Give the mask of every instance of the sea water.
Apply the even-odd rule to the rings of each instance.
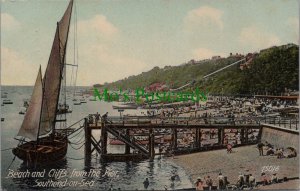
[[[21,160],[17,158],[13,161],[14,156],[10,148],[17,146],[18,142],[15,138],[23,120],[24,116],[18,113],[22,109],[24,99],[30,99],[33,87],[11,86],[4,86],[1,93],[6,92],[9,100],[13,101],[13,105],[7,105],[1,106],[1,117],[6,119],[1,124],[1,174],[2,188],[9,190],[105,190],[111,189],[132,190],[144,190],[143,181],[148,177],[150,184],[147,190],[164,190],[165,186],[169,190],[174,189],[191,188],[192,184],[190,179],[184,170],[166,158],[157,156],[152,162],[148,160],[140,162],[115,162],[101,163],[99,156],[94,154],[91,161],[91,167],[85,167],[84,160],[84,146],[80,147],[83,144],[73,145],[69,145],[66,159],[61,162],[47,165],[33,169],[29,169]],[[67,101],[73,113],[67,114],[68,125],[72,124],[90,114],[109,112],[109,116],[120,116],[119,110],[113,110],[111,106],[119,103],[112,103],[96,101],[89,101],[87,97],[87,102],[80,105],[73,105],[72,100],[70,97]],[[125,150],[124,145],[108,145],[108,152],[113,153],[124,153]],[[82,142],[84,134],[83,130],[69,140],[74,143]],[[11,177],[13,172],[17,173],[19,172],[25,174],[28,170],[31,173],[29,177]],[[140,115],[143,110],[125,110],[122,115],[131,114],[135,114]],[[175,175],[179,175],[172,182],[171,177]],[[99,133],[95,131],[94,136],[99,138]],[[94,176],[89,172],[94,172]]]

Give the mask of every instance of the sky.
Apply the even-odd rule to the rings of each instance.
[[[299,44],[299,0],[228,0],[224,1],[218,0],[100,0],[75,0],[69,37],[67,55],[67,63],[74,64],[74,24],[77,20],[78,71],[77,78],[77,85],[91,85],[98,83],[111,82],[148,71],[154,67],[175,66],[187,62],[192,59],[199,60],[210,58],[216,55],[227,57],[231,52],[244,54],[257,51],[276,45],[291,43]],[[56,27],[56,22],[60,20],[68,4],[68,0],[1,0],[1,85],[33,85],[40,65],[44,73],[48,61]],[[69,66],[66,73],[70,77],[75,68]]]

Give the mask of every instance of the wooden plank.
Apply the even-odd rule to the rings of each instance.
[[[92,151],[93,153],[93,150],[97,149],[95,150],[97,150],[99,154],[101,154],[101,150],[99,146],[99,144],[101,140],[97,143],[98,142],[95,142],[92,138],[91,143],[94,147]]]
[[[211,124],[195,125],[191,124],[187,125],[149,125],[134,125],[136,124],[130,125],[129,124],[122,126],[124,125],[112,124],[107,124],[108,127],[114,127],[122,129],[126,129],[128,128],[135,129],[139,128],[152,129],[150,128],[159,129],[168,128],[172,129],[175,128],[188,129],[192,128],[209,129],[216,129],[224,127],[226,129],[239,129],[245,127],[243,128],[259,129],[260,127],[260,125],[247,125],[243,124],[239,125],[235,125],[217,124]]]

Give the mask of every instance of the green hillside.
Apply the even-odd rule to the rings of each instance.
[[[240,58],[232,57],[224,58],[217,60],[207,60],[176,66],[165,66],[164,68],[154,67],[152,70],[111,83],[104,85],[109,89],[126,89],[130,88],[133,89],[140,87],[146,87],[157,82],[164,83],[171,88],[177,88],[193,80],[196,80],[195,86],[205,89],[210,93],[227,94],[232,94],[241,93],[245,94],[252,93],[258,93],[267,91],[270,93],[278,93],[283,92],[285,88],[296,90],[298,90],[299,74],[299,70],[298,66],[299,60],[298,56],[299,50],[298,46],[290,44],[278,47],[274,47],[260,51],[258,55],[253,60],[249,68],[241,70],[238,64],[220,72],[204,80],[202,78],[206,75],[223,67],[240,60]]]

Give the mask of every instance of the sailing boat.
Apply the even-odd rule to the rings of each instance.
[[[64,158],[67,152],[68,144],[68,138],[63,132],[55,129],[56,123],[67,120],[57,120],[58,105],[62,82],[65,72],[66,50],[70,23],[73,5],[73,0],[71,0],[61,20],[57,24],[55,35],[48,63],[43,79],[42,76],[41,68],[39,69],[35,84],[28,108],[22,124],[17,136],[21,136],[20,143],[17,147],[12,150],[13,154],[25,162],[30,165],[35,164],[43,164],[60,160]],[[29,141],[25,141],[26,138],[31,140]]]

